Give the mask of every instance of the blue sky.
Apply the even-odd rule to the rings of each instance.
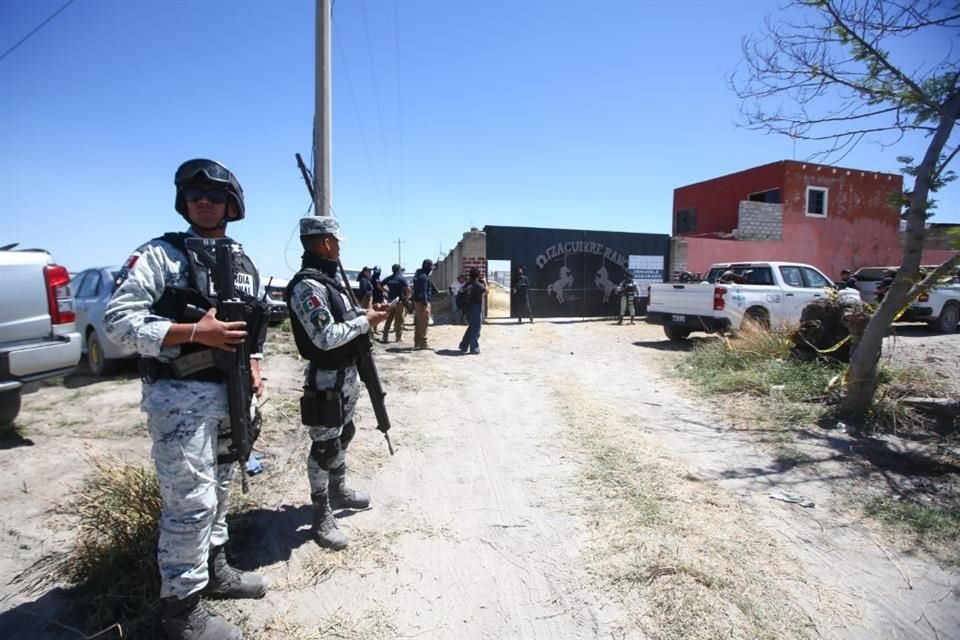
[[[805,158],[817,148],[737,127],[739,103],[725,81],[740,59],[740,37],[760,30],[765,17],[779,12],[775,2],[508,1],[336,0],[333,12],[333,207],[349,239],[342,252],[345,266],[389,265],[397,259],[397,238],[408,270],[452,247],[469,227],[490,224],[669,233],[673,188],[776,160]],[[71,270],[120,262],[144,240],[185,226],[173,208],[173,172],[181,161],[198,155],[221,160],[236,172],[246,192],[247,218],[229,228],[267,275],[288,276],[299,265],[298,219],[307,213],[309,200],[293,158],[298,150],[310,163],[314,90],[314,0],[207,0],[77,0],[0,63],[0,242],[47,248]],[[64,0],[3,0],[0,4],[0,52],[6,50],[64,4]],[[842,160],[841,166],[897,172],[897,155],[923,152],[922,140],[886,150],[866,143]],[[942,192],[936,222],[960,222],[960,185]],[[928,52],[906,48],[904,54],[922,61]]]

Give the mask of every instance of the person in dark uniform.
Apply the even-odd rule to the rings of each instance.
[[[412,295],[415,307],[415,315],[414,319],[415,325],[414,349],[419,350],[429,349],[427,335],[431,309],[430,303],[433,286],[430,276],[434,263],[429,259],[425,259],[422,263],[422,267],[417,271],[414,282]]]
[[[857,284],[858,280],[854,277],[849,269],[842,269],[840,275],[840,280],[836,283],[839,288],[846,288],[857,289]]]
[[[897,270],[891,269],[886,271],[880,281],[879,281],[875,291],[877,304],[881,303],[885,297],[889,289],[893,284],[897,275]]]
[[[157,558],[160,575],[161,624],[170,640],[241,640],[240,629],[205,608],[200,597],[260,598],[268,591],[268,581],[260,575],[239,571],[228,565],[225,552],[228,535],[226,516],[237,457],[231,454],[231,429],[225,371],[216,367],[213,355],[217,350],[236,351],[236,345],[246,341],[250,355],[251,390],[259,397],[263,391],[260,366],[267,323],[258,300],[259,276],[255,266],[236,244],[237,266],[235,289],[245,303],[245,321],[222,322],[215,317],[218,300],[210,271],[188,239],[226,239],[226,224],[244,219],[245,208],[242,187],[226,166],[206,158],[186,161],[175,172],[175,210],[190,224],[186,233],[168,233],[141,246],[125,261],[104,315],[106,333],[113,342],[134,348],[141,355],[142,391],[141,409],[146,413],[162,504],[158,528]],[[188,313],[188,304],[207,312],[199,319]],[[195,364],[187,370],[185,357]]]
[[[309,363],[305,371],[304,395],[301,401],[301,421],[308,427],[312,444],[307,460],[307,474],[313,511],[312,529],[315,541],[322,547],[338,550],[348,546],[349,538],[338,528],[332,509],[366,509],[370,503],[370,497],[366,492],[346,487],[346,450],[355,433],[353,413],[362,388],[356,362],[370,331],[386,317],[386,311],[381,304],[367,310],[354,306],[338,273],[341,233],[336,218],[314,216],[300,219],[300,233],[304,251],[301,269],[288,284],[285,296],[289,309],[294,338],[299,352]]]
[[[386,290],[389,302],[396,302],[390,308],[383,327],[382,342],[387,343],[391,325],[393,322],[396,342],[401,342],[406,306],[411,294],[410,288],[403,274],[401,265],[395,263],[392,267],[392,275],[381,282]]]
[[[516,275],[516,280],[513,287],[515,305],[518,321],[518,323],[522,323],[522,318],[525,316],[529,318],[531,323],[533,323],[532,311],[529,299],[529,281],[524,272],[522,267],[518,267]]]
[[[365,309],[370,309],[373,301],[373,286],[371,278],[371,269],[364,265],[358,277],[358,295],[359,305]]]
[[[381,270],[379,266],[374,266],[371,274],[372,296],[372,300],[373,304],[381,304],[385,302],[385,290],[381,281]]]

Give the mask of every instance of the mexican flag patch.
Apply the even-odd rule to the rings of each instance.
[[[305,313],[309,313],[316,309],[320,308],[320,302],[316,295],[312,295],[302,303],[302,307]]]

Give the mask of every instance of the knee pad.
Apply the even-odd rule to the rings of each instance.
[[[356,432],[355,423],[351,420],[343,425],[341,434],[339,440],[342,449],[345,450],[354,437]]]
[[[341,442],[339,438],[322,441],[314,441],[310,450],[310,456],[318,465],[323,471],[330,471],[332,466],[336,461],[338,456],[342,450]]]

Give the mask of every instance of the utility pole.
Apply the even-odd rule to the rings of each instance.
[[[331,10],[331,0],[316,0],[315,98],[314,145],[314,192],[316,199],[314,206],[315,216],[330,216],[332,199],[331,182],[331,71],[330,67],[331,47],[331,32],[330,28]]]
[[[397,244],[398,248],[398,259],[397,263],[401,265],[402,268],[403,266],[402,261],[401,250],[401,246],[404,242],[399,238],[393,243]]]

